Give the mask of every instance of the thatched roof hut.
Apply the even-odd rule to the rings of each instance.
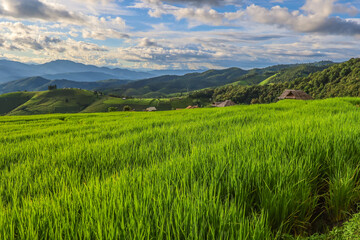
[[[312,100],[313,98],[309,95],[303,91],[300,90],[296,90],[286,89],[283,93],[278,99],[281,100],[288,99],[305,100]]]
[[[146,111],[150,112],[155,111],[157,111],[156,107],[149,107],[145,109],[147,110]]]
[[[198,105],[193,106],[189,105],[186,109],[194,109],[199,108]]]
[[[223,102],[216,102],[211,106],[218,107],[224,107],[233,106],[237,104],[235,103],[234,102],[230,100],[227,100]]]

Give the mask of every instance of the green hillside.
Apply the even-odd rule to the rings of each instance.
[[[54,113],[77,113],[81,112],[85,113],[108,112],[110,107],[117,109],[117,111],[122,111],[125,106],[129,106],[137,111],[142,111],[149,107],[155,107],[159,110],[174,110],[178,108],[185,108],[190,105],[197,105],[203,107],[209,105],[210,103],[208,98],[191,98],[187,96],[183,97],[165,98],[160,99],[154,98],[129,98],[125,99],[117,97],[99,94],[98,92],[76,89],[60,89],[56,90],[39,92],[19,92],[1,95],[0,96],[0,115],[28,115]]]
[[[6,93],[20,91],[46,91],[49,85],[57,85],[57,89],[66,88],[77,88],[89,90],[97,90],[120,87],[120,86],[131,81],[125,80],[111,79],[102,81],[92,82],[80,82],[65,80],[66,79],[58,80],[50,80],[40,77],[29,77],[31,78],[26,78],[8,82],[6,83],[0,84],[0,93]]]
[[[155,107],[159,110],[174,110],[177,108],[185,108],[190,105],[200,105],[209,104],[199,99],[193,99],[185,97],[183,98],[153,99],[155,98],[132,98],[124,100],[122,98],[118,98],[106,96],[92,104],[81,112],[87,113],[96,112],[107,112],[110,107],[115,107],[118,111],[122,111],[125,106],[129,106],[137,111],[142,111],[149,107]]]
[[[358,59],[352,59],[343,63],[333,65],[322,71],[311,73],[307,76],[294,79],[290,81],[284,81],[287,79],[286,74],[281,75],[281,73],[268,79],[266,83],[254,86],[229,85],[211,89],[206,89],[194,92],[189,95],[192,97],[209,97],[218,101],[230,99],[238,103],[250,104],[254,99],[261,103],[268,103],[277,101],[277,99],[285,89],[296,89],[303,90],[315,98],[318,99],[334,97],[360,97],[360,58]],[[299,72],[298,69],[294,69],[293,73],[302,73],[302,70]],[[303,70],[303,65],[299,67]]]
[[[74,89],[63,89],[59,90],[55,90],[36,93],[30,100],[23,104],[12,110],[8,115],[26,115],[35,114],[58,113],[75,113],[79,112],[83,110],[97,100],[98,96],[94,94],[94,92],[90,91]]]
[[[0,85],[0,93],[9,93],[19,91],[36,91],[40,90],[41,86],[46,85],[46,90],[48,85],[50,85],[50,80],[40,77],[29,77],[31,78],[26,78],[8,82],[1,84]]]
[[[164,76],[137,81],[126,84],[117,89],[108,89],[107,92],[123,96],[138,96],[150,98],[163,97],[175,93],[184,94],[188,92],[205,88],[222,86],[227,85],[241,85],[239,86],[263,85],[271,83],[285,82],[292,81],[299,77],[303,77],[315,72],[323,70],[331,66],[332,62],[317,62],[319,63],[303,64],[277,65],[261,69],[244,70],[237,68],[232,68],[221,70],[210,70],[203,73],[194,73],[181,76]]]
[[[360,146],[360,108],[356,107],[360,98],[306,101],[286,101],[270,104],[148,113],[144,112],[127,112],[84,114],[58,114],[31,116],[4,116],[0,118],[0,193],[0,239],[217,239],[298,239],[317,233],[326,233],[334,226],[345,221],[354,213],[358,211],[360,178],[359,168]],[[358,233],[351,226],[357,227],[356,217],[339,232],[340,236],[358,240]]]
[[[243,75],[248,71],[237,68],[229,68],[231,69],[219,70],[210,70],[203,73],[195,73],[187,74],[183,76],[164,76],[142,80],[129,83],[116,90],[109,90],[111,93],[124,96],[144,96],[142,97],[150,96],[154,97],[159,96],[163,96],[167,94],[174,93],[184,93],[190,91],[204,88],[209,87],[214,87],[219,86],[233,82],[238,78]]]
[[[30,100],[36,93],[32,92],[14,92],[16,93],[11,93],[0,95],[0,115],[6,114],[10,112],[14,109]]]

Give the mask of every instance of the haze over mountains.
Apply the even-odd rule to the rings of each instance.
[[[40,76],[50,80],[64,79],[74,81],[87,82],[91,82],[110,79],[132,80],[136,80],[149,78],[159,76],[166,74],[177,75],[181,75],[195,71],[189,70],[190,71],[182,70],[163,70],[144,72],[117,68],[113,69],[105,67],[99,67],[92,65],[87,65],[65,60],[58,60],[43,64],[37,65],[4,60],[0,60],[0,83],[2,83],[31,77]]]
[[[79,88],[89,90],[98,90],[121,96],[154,97],[160,97],[175,93],[183,93],[210,87],[216,87],[231,84],[248,86],[260,84],[261,85],[291,80],[298,77],[302,77],[314,72],[322,70],[330,66],[333,62],[321,62],[306,64],[275,65],[266,68],[246,70],[239,68],[231,68],[219,70],[210,70],[203,72],[187,73],[187,71],[173,71],[171,70],[147,72],[136,72],[124,69],[112,69],[81,64],[68,61],[56,61],[41,65],[28,65],[14,62],[2,61],[3,65],[7,65],[6,71],[0,71],[2,73],[14,77],[18,74],[35,74],[35,76],[23,78],[3,83],[0,82],[0,94],[19,91],[45,91],[49,85],[57,85],[58,88]],[[162,73],[175,73],[170,75],[164,75],[148,78],[154,74],[159,74]],[[187,74],[179,76],[182,72]],[[23,70],[14,71],[22,68]],[[141,76],[145,77],[139,80]],[[119,80],[123,78],[128,80]]]

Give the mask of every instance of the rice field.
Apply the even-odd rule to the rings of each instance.
[[[226,108],[154,112],[123,112],[91,114],[53,114],[33,116],[0,116],[0,239],[283,239],[304,237],[343,221],[356,211],[359,200],[360,132],[360,99],[343,98],[312,101],[284,101],[267,105],[238,106]]]

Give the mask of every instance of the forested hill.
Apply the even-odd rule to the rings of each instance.
[[[187,74],[183,76],[167,75],[159,77],[142,80],[137,81],[129,83],[116,90],[111,90],[111,93],[119,95],[128,96],[136,96],[151,97],[160,96],[172,93],[186,92],[204,88],[209,87],[213,87],[220,86],[237,81],[240,76],[245,75],[248,71],[238,68],[229,68],[231,69],[217,70],[209,70],[205,72],[201,73],[193,73]]]
[[[299,77],[303,77],[315,72],[321,71],[329,67],[335,63],[322,61],[322,62],[303,64],[299,64],[277,65],[259,69],[244,70],[239,68],[232,68],[220,70],[211,70],[201,73],[197,73],[187,74],[183,76],[172,76],[170,75],[131,82],[116,89],[109,89],[108,92],[118,95],[127,96],[155,97],[164,96],[168,94],[186,92],[192,91],[204,88],[222,86],[230,84],[235,85],[247,86],[252,85],[263,85],[280,82],[291,81]]]
[[[213,89],[206,89],[192,93],[191,97],[211,97],[215,100],[220,100],[231,99],[236,102],[248,104],[252,102],[255,103],[267,103],[276,101],[278,96],[286,89],[298,89],[303,90],[315,98],[343,97],[347,96],[360,97],[360,58],[352,59],[346,62],[334,65],[320,72],[313,73],[305,77],[298,78],[292,81],[264,85],[248,86],[230,85]]]

